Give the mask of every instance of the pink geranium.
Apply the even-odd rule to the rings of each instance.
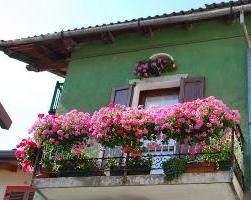
[[[182,143],[197,144],[202,141],[206,141],[209,142],[209,138],[218,137],[220,138],[224,136],[226,130],[233,128],[235,124],[239,123],[240,117],[239,112],[235,110],[229,108],[220,100],[218,100],[214,97],[210,97],[203,99],[198,99],[193,101],[166,107],[162,108],[156,108],[154,114],[154,118],[157,125],[156,129],[161,131],[167,136],[165,141],[168,142],[168,139],[173,138],[171,139],[177,140]]]
[[[150,110],[146,110],[142,108],[135,108],[127,107],[120,105],[109,105],[108,107],[104,107],[99,110],[93,114],[92,119],[92,133],[98,142],[105,146],[111,147],[112,148],[116,146],[121,146],[124,152],[132,155],[141,154],[141,144],[142,140],[146,139],[150,139],[156,132],[154,124],[154,119],[152,114]]]
[[[34,124],[29,131],[33,136],[38,144],[41,144],[42,142],[51,144],[76,143],[81,143],[85,140],[88,140],[90,135],[89,128],[90,130],[90,114],[82,112],[75,110],[73,110],[63,115],[49,115],[45,116],[41,114],[38,119]]]

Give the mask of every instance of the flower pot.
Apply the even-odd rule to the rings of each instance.
[[[48,172],[46,170],[42,169],[42,171],[41,169],[39,175],[36,176],[36,178],[49,178],[50,176]]]
[[[190,162],[192,163],[187,163],[185,171],[185,173],[213,173],[217,171],[216,168],[216,163],[212,162]]]
[[[143,169],[135,168],[136,169],[131,168],[133,169],[128,169],[128,170],[127,174],[130,175],[146,175],[150,174],[151,169],[147,168],[141,168]]]
[[[219,162],[218,163],[218,170],[221,171],[229,171],[231,168],[231,161],[221,161]]]
[[[110,167],[110,176],[123,176],[124,174],[124,172],[125,168],[123,167]]]
[[[136,168],[129,168],[131,169],[127,169],[127,175],[145,175],[150,174],[151,169],[147,168],[140,168],[142,169]],[[110,170],[110,176],[123,176],[124,174],[125,168],[123,167],[111,167]]]

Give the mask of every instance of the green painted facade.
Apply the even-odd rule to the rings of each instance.
[[[4,199],[3,198],[5,191],[5,187],[4,186],[0,186],[0,199]]]
[[[155,31],[152,37],[145,35],[135,34],[116,37],[115,43],[106,43],[99,41],[82,44],[79,49],[74,52],[71,58],[58,111],[62,113],[72,109],[76,108],[82,111],[92,112],[102,106],[107,105],[110,99],[112,88],[127,84],[130,79],[135,79],[133,72],[135,63],[140,60],[147,58],[153,54],[162,52],[171,54],[174,58],[179,69],[168,74],[189,74],[189,76],[206,76],[206,96],[215,96],[225,102],[228,106],[240,110],[242,119],[241,125],[247,140],[247,85],[245,55],[246,49],[241,27],[238,22],[234,22],[228,23],[222,20],[215,20],[193,24],[192,28],[188,30],[183,26]]]

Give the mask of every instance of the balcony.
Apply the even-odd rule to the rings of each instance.
[[[47,152],[45,148],[41,149],[36,164],[32,185],[47,199],[72,199],[76,200],[81,199],[96,200],[117,199],[121,200],[125,199],[146,200],[162,200],[166,198],[176,200],[184,199],[189,200],[205,200],[210,199],[219,200],[228,199],[226,200],[243,199],[244,180],[243,173],[243,158],[242,154],[243,138],[239,126],[232,132],[231,147],[228,153],[229,157],[228,162],[217,163],[209,162],[204,162],[202,158],[210,158],[222,152],[201,152],[194,154],[188,149],[183,153],[178,149],[157,149],[146,152],[141,159],[147,160],[151,160],[150,166],[139,165],[133,168],[130,162],[130,158],[123,155],[119,157],[100,157],[89,159],[70,160],[64,159],[57,159],[45,160],[42,153]],[[175,172],[171,168],[164,173],[162,169],[163,163],[172,159],[180,160],[183,159],[188,159],[183,173],[178,177],[171,180],[167,180],[167,176],[173,177]],[[43,178],[41,166],[45,163],[55,163],[59,166],[68,166],[68,168],[58,168],[58,170],[47,170]],[[84,170],[76,169],[77,163],[91,163],[95,163],[95,167]],[[110,163],[117,163],[117,168],[112,167]],[[56,151],[57,154],[61,151]]]
[[[57,81],[55,87],[52,100],[51,103],[50,108],[48,112],[50,114],[55,114],[58,107],[58,106],[60,99],[63,88],[63,84],[65,83],[59,83],[61,82]]]

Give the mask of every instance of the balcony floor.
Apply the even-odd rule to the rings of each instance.
[[[197,174],[193,173],[185,173],[178,179],[171,182],[166,182],[163,175],[146,175],[128,176],[127,179],[121,176],[115,177],[104,176],[102,177],[75,177],[34,179],[33,184],[43,196],[51,200],[70,200],[68,199],[80,200],[159,200],[169,199],[176,200],[234,200],[243,198],[243,192],[234,174],[230,172],[206,173]]]

